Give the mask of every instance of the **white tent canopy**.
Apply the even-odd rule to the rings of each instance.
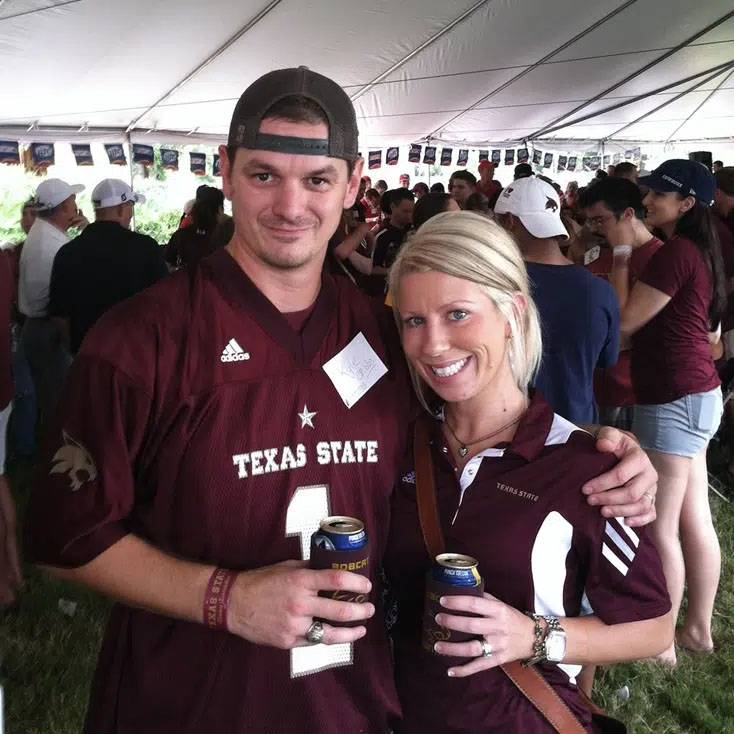
[[[439,144],[487,147],[530,140],[548,146],[656,142],[721,142],[734,140],[734,7],[731,0],[592,0],[367,0],[174,0],[116,2],[103,0],[0,0],[0,139],[32,141],[131,140],[141,142],[223,143],[234,103],[247,85],[267,70],[304,64],[337,80],[352,97],[358,113],[362,150],[432,140]]]

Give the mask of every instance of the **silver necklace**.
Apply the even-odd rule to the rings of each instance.
[[[499,434],[508,428],[518,423],[521,420],[523,413],[512,421],[506,424],[492,432],[482,437],[472,441],[464,442],[458,437],[452,428],[447,418],[444,421],[451,435],[459,445],[459,453],[462,458],[468,454],[470,447],[483,442],[494,436]]]

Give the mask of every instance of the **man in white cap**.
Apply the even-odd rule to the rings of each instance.
[[[133,191],[126,182],[116,179],[104,179],[92,191],[92,201],[95,211],[95,222],[87,227],[78,237],[64,245],[59,251],[54,262],[50,288],[49,315],[58,320],[68,339],[71,353],[76,354],[85,335],[103,313],[117,303],[145,289],[167,274],[161,249],[153,238],[129,230],[135,204],[144,202],[146,197]]]
[[[558,414],[577,424],[597,424],[598,413],[593,390],[594,369],[610,367],[617,363],[620,342],[618,301],[611,285],[563,257],[558,240],[567,238],[568,234],[560,218],[560,200],[553,186],[541,178],[532,176],[516,180],[501,192],[494,210],[498,222],[515,237],[525,260],[533,288],[533,296],[540,313],[543,330],[543,359],[535,384]]]
[[[21,337],[37,393],[42,420],[47,419],[52,413],[71,359],[70,355],[61,342],[58,326],[48,318],[49,287],[54,259],[60,248],[68,241],[67,230],[73,226],[84,226],[88,223],[76,206],[76,194],[84,190],[84,186],[80,184],[71,185],[60,179],[51,178],[42,182],[37,188],[35,198],[36,220],[30,230],[20,258],[19,290],[18,303],[20,311],[26,318]]]

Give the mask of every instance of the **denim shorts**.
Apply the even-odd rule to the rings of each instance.
[[[708,392],[686,395],[670,403],[654,405],[634,405],[632,430],[644,449],[691,458],[700,452],[715,434],[719,426],[723,410],[723,402],[721,389],[717,388]]]
[[[0,477],[5,473],[6,451],[7,441],[6,439],[9,420],[12,409],[12,401],[2,410],[0,410]]]

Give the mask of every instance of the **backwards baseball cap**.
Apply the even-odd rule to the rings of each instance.
[[[716,185],[714,177],[710,170],[701,163],[685,159],[671,159],[664,162],[648,175],[640,178],[638,182],[654,191],[663,192],[675,192],[685,196],[692,196],[707,205],[711,204],[714,198]]]
[[[85,189],[84,185],[79,184],[71,185],[60,179],[54,178],[44,180],[37,188],[34,201],[34,208],[38,211],[53,209],[72,196],[79,193]]]
[[[303,66],[297,68],[281,69],[267,73],[251,84],[241,96],[235,108],[230,125],[228,144],[232,146],[302,155],[320,155],[344,159],[352,163],[358,156],[358,131],[354,108],[348,96],[336,82]],[[320,107],[328,121],[329,139],[303,138],[268,134],[259,132],[260,125],[269,110],[278,102],[289,96],[299,96],[307,98]]]
[[[530,234],[539,239],[561,237],[568,237],[567,231],[561,220],[560,214],[561,210],[559,197],[553,186],[534,176],[517,179],[504,189],[497,200],[494,210],[496,214],[510,213],[518,217]]]
[[[146,200],[144,195],[134,192],[130,186],[122,180],[116,179],[105,179],[96,185],[92,192],[92,202],[95,209],[99,209],[116,206],[130,202],[135,203],[142,203]]]

